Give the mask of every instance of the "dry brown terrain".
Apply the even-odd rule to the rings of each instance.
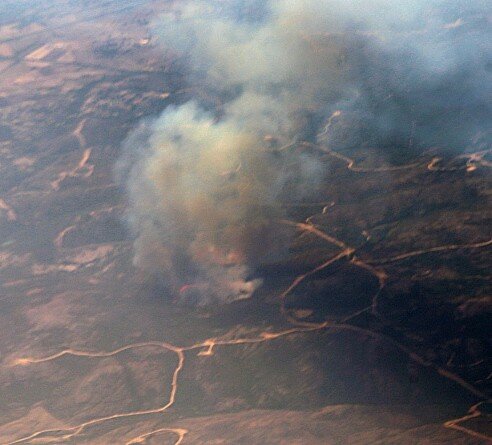
[[[326,146],[301,142],[286,149],[317,155],[326,170],[317,200],[288,206],[288,219],[277,223],[295,228],[297,234],[287,261],[262,266],[265,284],[251,299],[213,308],[196,308],[179,305],[132,264],[132,245],[124,225],[125,195],[112,173],[126,135],[142,118],[154,116],[168,105],[196,97],[213,107],[216,99],[203,96],[199,85],[185,85],[176,56],[156,46],[150,22],[173,1],[75,2],[58,0],[36,2],[36,7],[19,2],[0,22],[0,443],[163,444],[484,444],[492,441],[490,345],[492,216],[492,155],[488,151],[449,155],[432,148],[405,165],[391,165],[374,150],[341,154]]]

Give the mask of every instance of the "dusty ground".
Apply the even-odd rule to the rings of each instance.
[[[405,165],[391,166],[375,152],[336,153],[326,147],[300,143],[291,149],[315,153],[325,165],[325,179],[315,201],[288,207],[289,222],[298,231],[288,261],[264,266],[265,284],[253,299],[212,310],[178,306],[131,265],[132,247],[123,223],[126,197],[114,180],[113,167],[126,134],[143,118],[200,93],[199,85],[185,85],[174,56],[155,46],[149,22],[172,1],[85,2],[84,8],[71,1],[52,2],[13,2],[0,20],[0,443],[339,444],[481,444],[490,439],[490,367],[489,340],[491,307],[490,254],[492,245],[490,152],[462,153],[452,157],[431,149]],[[200,97],[211,106],[214,98]]]

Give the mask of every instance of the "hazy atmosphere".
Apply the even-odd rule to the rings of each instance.
[[[481,445],[491,442],[492,346],[491,248],[492,134],[492,9],[487,1],[289,0],[38,0],[1,2],[0,8],[0,444],[241,444],[246,445],[433,444]]]
[[[486,51],[490,43],[490,28],[484,27],[463,33],[459,20],[450,23],[452,5],[441,2],[413,1],[397,5],[389,1],[358,2],[280,1],[264,3],[260,9],[254,2],[240,1],[225,2],[199,1],[183,3],[153,21],[159,46],[184,58],[184,80],[202,85],[202,94],[215,96],[221,105],[219,109],[204,109],[197,98],[178,107],[169,107],[159,118],[136,129],[126,142],[126,178],[130,199],[129,222],[136,236],[134,264],[162,276],[164,284],[175,291],[193,280],[189,290],[200,303],[250,297],[261,281],[247,278],[261,262],[285,252],[288,239],[277,221],[285,216],[281,206],[315,196],[324,168],[316,157],[295,152],[295,144],[303,141],[325,144],[345,152],[355,146],[374,147],[390,162],[402,163],[429,146],[459,152],[489,148],[491,107],[490,56]],[[471,20],[484,11],[484,4],[472,2],[463,13]],[[323,130],[329,117],[338,118],[329,129]]]

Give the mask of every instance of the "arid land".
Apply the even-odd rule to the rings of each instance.
[[[205,96],[198,85],[184,83],[180,58],[171,51],[162,51],[153,38],[151,21],[173,3],[169,1],[88,1],[83,8],[71,1],[38,1],[35,7],[19,1],[0,21],[0,443],[161,444],[489,444],[492,436],[490,346],[492,215],[492,153],[488,151],[452,153],[434,147],[400,164],[390,164],[376,149],[339,153],[336,148],[301,141],[286,149],[313,153],[326,169],[316,201],[304,201],[287,206],[288,219],[275,224],[292,226],[297,233],[286,261],[262,266],[263,286],[251,299],[216,307],[195,308],[178,304],[179,296],[166,295],[132,264],[132,244],[124,224],[125,192],[114,178],[114,166],[127,133],[143,118],[155,116],[167,106],[198,97],[208,107],[221,107],[216,98]]]

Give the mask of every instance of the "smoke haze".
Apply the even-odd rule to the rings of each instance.
[[[433,146],[448,151],[490,148],[491,61],[488,40],[490,12],[484,2],[445,2],[416,0],[399,2],[335,0],[219,1],[187,1],[154,23],[161,45],[184,59],[188,82],[224,103],[220,110],[209,110],[197,100],[168,108],[156,120],[144,122],[128,137],[118,171],[128,190],[130,204],[128,220],[135,237],[135,265],[156,275],[174,293],[199,305],[250,297],[262,281],[250,278],[259,264],[284,256],[292,233],[277,223],[285,215],[281,204],[312,196],[324,173],[321,165],[313,156],[295,150],[295,142],[304,140],[328,144],[333,150],[348,153],[355,148],[374,147],[386,155],[389,162],[401,162]],[[334,112],[337,117],[327,134],[316,138]]]

